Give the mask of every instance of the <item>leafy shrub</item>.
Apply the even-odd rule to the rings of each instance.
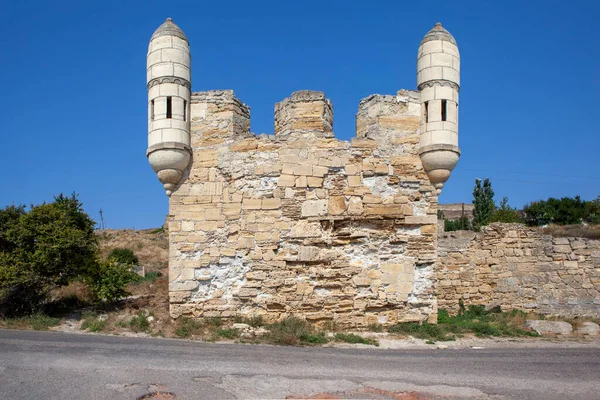
[[[137,280],[139,275],[133,272],[130,265],[115,262],[113,258],[109,258],[99,263],[98,267],[93,271],[91,271],[87,279],[91,290],[96,299],[101,302],[108,303],[114,302],[130,294],[126,289],[127,285]]]
[[[544,200],[533,202],[524,207],[525,221],[529,226],[537,226],[546,225],[551,223],[559,225],[579,224],[583,222],[596,223],[600,221],[600,198],[593,201],[583,201],[578,195],[573,198],[565,197],[560,199],[552,198]]]
[[[364,338],[358,335],[351,333],[347,334],[341,333],[337,333],[334,338],[335,341],[342,342],[357,344],[361,344],[374,345],[378,346],[380,344],[376,340]]]
[[[85,275],[97,267],[97,241],[94,232],[95,222],[82,210],[82,206],[74,194],[70,198],[61,195],[54,198],[53,202],[31,207],[27,212],[24,206],[8,206],[0,211],[0,316],[13,316],[32,313],[41,309],[51,289],[66,285],[77,278]]]
[[[319,332],[315,334],[309,334],[305,339],[306,342],[312,344],[325,344],[329,342],[329,338],[327,337],[326,336],[324,332]]]
[[[273,342],[284,345],[297,345],[304,341],[306,341],[312,332],[311,328],[307,322],[298,318],[291,316],[269,326],[269,337]]]
[[[490,217],[489,222],[518,223],[523,222],[519,213],[516,209],[511,207],[508,203],[508,198],[504,197],[501,202],[500,207],[495,209]]]
[[[116,262],[128,265],[139,265],[139,259],[131,249],[125,248],[115,248],[109,253],[108,258],[115,260]]]
[[[462,230],[472,230],[473,228],[467,216],[454,220],[444,220],[444,231],[447,232]]]

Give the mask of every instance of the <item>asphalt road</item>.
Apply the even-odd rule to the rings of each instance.
[[[136,399],[157,392],[163,393],[163,399],[293,398],[307,397],[327,393],[330,398],[407,399],[437,399],[442,398],[475,399],[600,399],[600,348],[590,348],[397,350],[313,348],[298,348],[250,345],[212,344],[178,340],[143,338],[133,338],[47,332],[0,330],[0,399]]]

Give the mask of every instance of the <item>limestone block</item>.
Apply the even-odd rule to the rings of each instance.
[[[266,198],[262,200],[262,209],[270,210],[275,209],[279,209],[281,206],[281,199],[277,198]]]
[[[362,215],[364,211],[363,203],[360,197],[356,196],[354,196],[350,198],[348,206],[348,214],[353,215]]]
[[[348,181],[348,186],[351,187],[358,187],[362,185],[362,180],[360,176],[349,176],[347,177]]]
[[[294,224],[289,234],[289,238],[302,238],[317,237],[321,237],[322,233],[321,224],[318,222],[310,222],[306,220],[300,220]]]
[[[420,225],[422,224],[424,225],[437,224],[438,218],[437,220],[437,215],[426,215],[422,216],[407,216],[405,219],[405,223],[408,224]]]
[[[346,201],[344,196],[331,196],[329,199],[329,214],[334,215],[339,215],[343,214],[346,210],[347,206],[346,205]]]
[[[307,178],[307,186],[310,187],[322,187],[323,185],[323,179],[321,178],[310,176],[308,177]]]
[[[329,170],[329,168],[321,166],[313,166],[312,169],[312,175],[318,177],[323,177],[328,174]]]
[[[593,322],[583,322],[580,327],[577,328],[575,332],[576,334],[585,335],[596,336],[600,335],[600,326],[597,324]]]
[[[304,217],[313,217],[326,215],[328,211],[328,200],[309,200],[302,203],[301,216]]]
[[[533,330],[542,335],[549,334],[570,335],[573,331],[572,325],[566,322],[560,321],[533,320],[532,320],[525,320],[525,327]]]
[[[278,182],[278,186],[281,187],[291,187],[295,186],[296,181],[296,177],[292,175],[285,175],[283,174],[279,176]]]
[[[306,176],[298,176],[295,181],[295,186],[297,187],[304,188],[308,186],[308,181]]]

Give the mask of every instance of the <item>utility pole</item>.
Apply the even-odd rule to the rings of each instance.
[[[101,222],[100,229],[106,229],[106,227],[103,216],[103,212],[102,209],[100,209],[99,214],[100,214]]]

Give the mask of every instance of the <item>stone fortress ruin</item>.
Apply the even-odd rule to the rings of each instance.
[[[422,38],[417,55],[417,91],[401,90],[395,95],[372,95],[360,101],[356,119],[356,137],[348,142],[334,138],[332,104],[321,91],[299,91],[275,105],[275,135],[255,135],[250,132],[250,109],[229,90],[191,92],[191,52],[186,34],[169,18],[152,35],[147,56],[148,120],[148,159],[169,197],[169,281],[171,316],[224,317],[261,315],[268,322],[293,314],[314,322],[333,321],[344,326],[363,326],[373,323],[386,325],[402,321],[436,321],[437,311],[436,283],[438,195],[458,160],[458,94],[460,86],[460,56],[454,37],[438,23]]]

